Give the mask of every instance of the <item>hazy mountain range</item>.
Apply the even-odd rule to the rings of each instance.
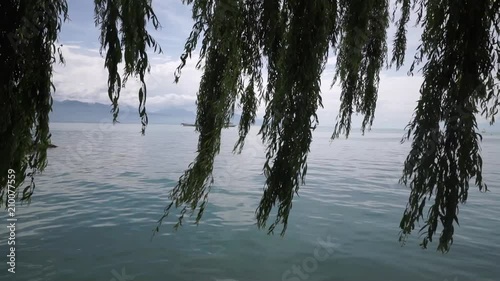
[[[50,117],[50,122],[61,123],[89,123],[112,122],[112,115],[110,112],[111,107],[109,104],[93,103],[87,103],[73,100],[57,101],[54,100],[53,107]],[[172,107],[155,112],[148,112],[149,124],[169,124],[194,123],[196,118],[196,113],[191,111],[176,107]],[[132,123],[139,124],[140,120],[137,108],[129,106],[121,105],[118,121],[121,123]],[[489,132],[500,132],[500,127],[498,124],[491,126],[486,122],[479,122],[478,127],[482,130],[484,129]],[[232,120],[233,124],[239,124],[240,115],[236,114]],[[255,124],[259,125],[262,124],[262,120],[258,119]],[[377,129],[383,129],[383,127],[378,126]]]
[[[95,103],[88,103],[72,100],[58,101],[54,100],[52,111],[50,115],[50,121],[56,123],[89,123],[112,122],[112,113],[110,113],[111,106],[107,104]],[[180,108],[174,107],[155,112],[148,112],[148,116],[149,124],[169,124],[194,123],[197,113]],[[118,120],[121,123],[140,123],[138,109],[130,106],[121,105]],[[240,115],[234,115],[232,122],[234,124],[239,124]]]

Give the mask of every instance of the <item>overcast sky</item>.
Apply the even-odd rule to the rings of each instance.
[[[147,77],[148,91],[147,107],[150,112],[178,106],[195,112],[196,93],[202,72],[195,69],[196,57],[189,61],[182,73],[181,81],[177,84],[173,83],[173,72],[180,62],[179,57],[182,53],[185,40],[190,33],[193,22],[191,18],[190,7],[182,4],[181,0],[153,0],[154,8],[163,28],[152,33],[163,49],[164,53],[160,55],[151,55],[151,74]],[[66,66],[56,66],[54,79],[57,90],[54,96],[55,100],[76,100],[86,102],[97,102],[109,104],[107,93],[107,71],[104,67],[104,61],[99,52],[99,30],[94,25],[93,0],[68,0],[70,21],[64,24],[60,37],[66,62]],[[412,27],[415,21],[411,21],[408,37],[408,51],[405,64],[398,72],[393,69],[382,71],[374,128],[402,128],[408,123],[415,107],[422,79],[419,72],[410,78],[407,74],[420,36],[420,29]],[[322,94],[324,109],[319,110],[320,125],[333,126],[339,109],[340,90],[338,86],[330,87],[333,78],[335,57],[331,57],[322,77]],[[120,103],[137,107],[138,101],[137,94],[138,84],[131,79],[122,93]],[[391,25],[388,36],[390,49],[395,30]],[[354,118],[353,128],[359,127],[361,118]],[[258,115],[263,116],[263,105]]]

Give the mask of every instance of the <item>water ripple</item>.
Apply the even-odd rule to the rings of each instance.
[[[61,124],[53,128],[53,141],[60,146],[49,152],[49,165],[44,173],[37,178],[37,189],[31,205],[18,207],[19,267],[23,270],[16,274],[17,280],[111,280],[122,270],[140,280],[282,280],[284,273],[314,258],[315,249],[329,244],[334,250],[328,260],[317,263],[317,269],[308,274],[308,281],[321,280],[493,280],[500,274],[495,261],[500,260],[499,226],[500,138],[488,136],[482,144],[484,163],[484,178],[490,185],[491,192],[484,194],[471,189],[467,204],[460,206],[460,227],[455,228],[455,242],[451,253],[443,256],[432,249],[423,251],[418,248],[419,239],[417,231],[409,238],[404,248],[398,242],[399,222],[408,198],[409,190],[398,183],[408,146],[399,144],[401,133],[372,133],[330,143],[330,132],[321,131],[315,133],[310,155],[306,185],[301,187],[294,200],[286,236],[268,235],[255,227],[255,211],[262,195],[265,179],[261,172],[265,154],[254,127],[242,155],[232,155],[232,147],[238,137],[237,130],[224,131],[221,153],[216,160],[214,172],[215,181],[204,216],[199,225],[194,225],[194,218],[189,218],[177,233],[171,230],[177,219],[175,212],[165,219],[161,231],[151,240],[152,231],[168,202],[167,195],[194,156],[197,140],[194,131],[178,126],[151,126],[143,138],[132,125],[119,125],[108,131],[91,124]],[[7,229],[1,228],[0,237],[7,237]],[[0,245],[6,247],[6,240],[1,238]]]

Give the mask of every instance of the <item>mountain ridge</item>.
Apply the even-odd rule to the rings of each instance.
[[[94,103],[83,102],[75,100],[61,100],[63,101],[54,100],[51,113],[49,114],[50,122],[57,123],[112,123],[111,105],[94,102]],[[149,124],[169,124],[194,123],[196,119],[196,113],[188,110],[176,107],[171,107],[158,111],[152,112],[148,112],[148,118]],[[132,123],[140,123],[140,117],[137,109],[127,105],[121,105],[118,117],[118,122],[127,124]],[[235,113],[231,121],[234,124],[238,124],[241,116]]]

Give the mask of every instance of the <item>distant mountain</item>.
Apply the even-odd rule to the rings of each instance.
[[[112,122],[111,106],[109,105],[98,103],[87,103],[71,100],[67,100],[63,101],[54,101],[53,105],[53,109],[50,116],[50,121],[57,123],[89,123]],[[149,124],[160,124],[179,123],[182,121],[190,121],[195,119],[195,113],[187,110],[177,108],[173,108],[158,112],[148,112]],[[139,123],[140,119],[139,114],[137,109],[129,106],[121,105],[118,120],[121,123]]]
[[[71,100],[65,100],[63,101],[54,101],[53,105],[53,109],[50,115],[50,121],[56,123],[89,123],[112,122],[111,106],[99,103],[88,103]],[[156,112],[148,112],[149,124],[169,124],[194,123],[196,118],[196,113],[188,110],[172,107]],[[129,106],[121,105],[118,120],[121,123],[140,123],[139,113],[137,109]],[[239,124],[240,115],[234,115],[232,122],[234,124]]]
[[[88,103],[71,100],[54,101],[53,106],[53,110],[50,115],[50,121],[57,123],[91,123],[112,122],[111,106],[109,104],[93,103]],[[176,107],[172,107],[156,112],[148,112],[149,124],[169,124],[194,123],[196,118],[196,113],[191,111]],[[139,124],[140,120],[137,108],[129,106],[121,105],[118,121],[122,123],[130,123]],[[482,120],[478,120],[478,126],[480,131],[484,130],[488,133],[500,133],[500,125],[491,126]],[[241,116],[236,113],[232,120],[232,124],[238,124]],[[256,119],[256,125],[262,124],[262,120]]]

